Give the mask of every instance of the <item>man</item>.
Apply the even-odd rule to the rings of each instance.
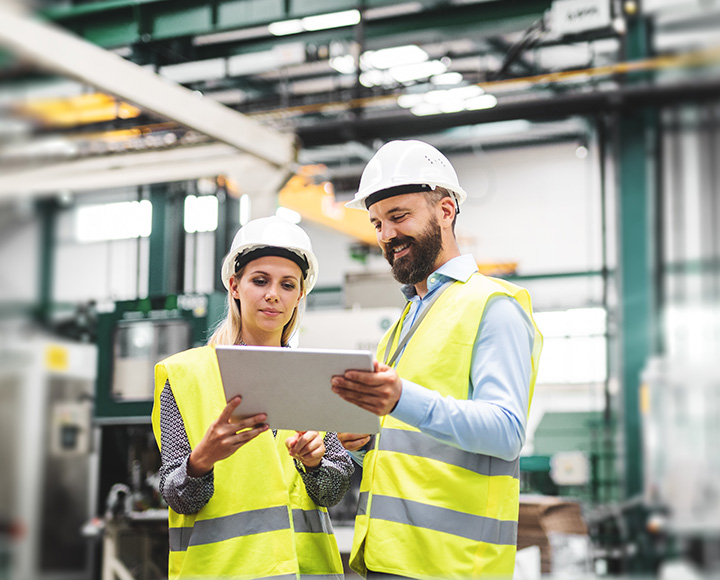
[[[381,148],[369,162],[362,175],[358,192],[348,206],[367,210],[385,256],[408,301],[401,318],[379,343],[374,372],[349,371],[333,378],[332,390],[344,399],[383,417],[381,433],[366,446],[367,436],[344,434],[343,442],[364,464],[350,565],[363,576],[382,578],[392,575],[419,579],[504,578],[514,575],[519,496],[519,458],[543,340],[534,323],[528,291],[507,282],[482,276],[472,255],[461,255],[454,233],[456,215],[466,196],[449,161],[436,148],[419,141],[392,141]]]

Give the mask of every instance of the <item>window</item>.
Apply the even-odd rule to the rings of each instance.
[[[605,310],[601,308],[579,308],[562,311],[543,312],[535,313],[534,318],[544,338],[544,343],[539,366],[538,383],[569,384],[579,384],[605,381],[607,375],[606,360],[606,331],[607,323]]]
[[[184,213],[184,228],[187,233],[204,232],[211,232],[216,230],[218,226],[218,200],[216,196],[210,195],[201,196],[189,195],[185,198]]]
[[[148,237],[152,229],[152,203],[146,200],[95,205],[79,206],[75,213],[75,234],[78,241],[83,242],[92,242],[125,239],[143,237]]]

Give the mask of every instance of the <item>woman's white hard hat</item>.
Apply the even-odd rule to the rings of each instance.
[[[460,186],[456,172],[447,158],[433,146],[418,140],[395,140],[387,143],[380,148],[367,164],[362,174],[358,190],[353,199],[345,204],[346,207],[367,210],[372,203],[396,195],[432,190],[439,186],[451,191],[458,205],[465,201],[467,194]]]
[[[224,259],[221,271],[222,280],[225,288],[229,290],[229,281],[236,272],[239,266],[262,255],[279,255],[290,259],[299,265],[304,274],[306,294],[310,292],[317,281],[318,269],[318,261],[312,249],[310,238],[304,230],[295,224],[276,216],[271,216],[250,221],[237,232],[233,240],[230,251]]]

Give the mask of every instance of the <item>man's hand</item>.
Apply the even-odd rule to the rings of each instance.
[[[343,433],[337,433],[337,437],[343,446],[347,451],[358,451],[370,441],[371,436],[367,434]]]
[[[296,434],[286,439],[285,443],[291,456],[300,461],[308,468],[314,468],[319,466],[326,450],[323,438],[317,431],[298,431]]]
[[[332,390],[345,400],[373,413],[380,416],[389,414],[395,407],[400,397],[402,389],[402,382],[394,369],[375,360],[374,366],[375,368],[373,372],[350,370],[341,375],[332,376]]]

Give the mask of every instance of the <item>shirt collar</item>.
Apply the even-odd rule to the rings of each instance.
[[[465,283],[468,281],[472,274],[478,271],[477,263],[471,254],[463,254],[448,261],[441,266],[428,277],[428,295],[447,280],[451,279]],[[407,284],[400,287],[402,292],[409,301],[418,296],[417,295],[414,285]]]

